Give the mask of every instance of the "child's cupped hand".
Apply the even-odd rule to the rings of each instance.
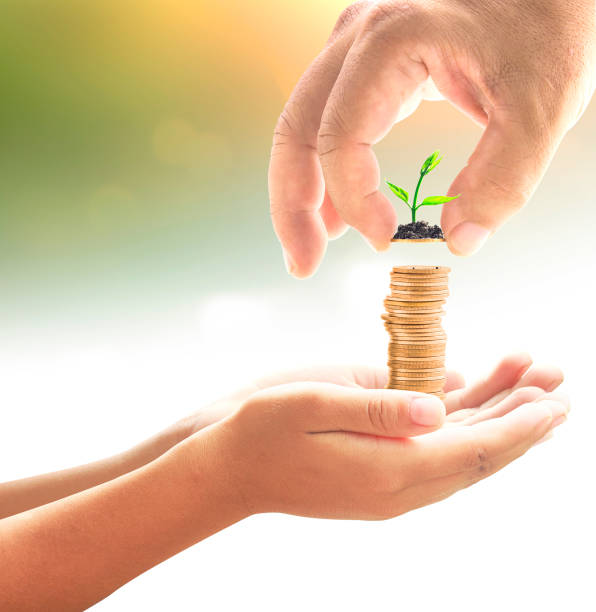
[[[189,431],[213,425],[197,436],[211,435],[231,480],[245,503],[247,513],[278,512],[326,518],[385,519],[440,500],[502,469],[546,436],[565,419],[569,408],[566,397],[554,391],[564,379],[556,367],[531,367],[531,359],[526,354],[506,357],[487,378],[467,388],[459,374],[448,373],[446,402],[425,394],[385,389],[386,370],[366,367],[342,367],[310,369],[268,377],[189,418]]]

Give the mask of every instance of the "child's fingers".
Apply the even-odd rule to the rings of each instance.
[[[456,390],[465,388],[465,380],[464,376],[460,373],[450,369],[447,373],[447,379],[444,388],[445,393],[449,393]]]
[[[533,362],[529,355],[523,353],[509,356],[503,359],[491,374],[486,378],[467,388],[455,391],[447,395],[446,404],[448,414],[458,410],[476,408],[505,390],[510,389],[517,384]]]
[[[538,387],[547,392],[552,392],[562,384],[564,380],[564,374],[559,368],[552,366],[533,366],[525,373],[514,387],[514,389],[522,387]]]
[[[543,398],[545,394],[544,390],[538,387],[521,387],[510,393],[502,400],[489,407],[484,408],[480,408],[467,418],[461,422],[465,425],[472,425],[493,418],[497,418],[505,415],[520,406]]]
[[[532,404],[525,414],[515,415],[523,417],[512,420],[487,448],[488,454],[475,456],[477,446],[472,451],[475,460],[468,464],[459,464],[466,469],[445,476],[433,478],[424,482],[414,484],[399,492],[397,502],[399,514],[401,508],[407,511],[440,501],[494,474],[525,454],[529,449],[548,440],[553,437],[553,429],[558,423],[547,416],[549,411],[559,414],[563,409],[554,402],[544,402]]]
[[[532,366],[529,370],[525,372],[518,382],[511,388],[502,391],[482,404],[479,409],[484,410],[493,407],[505,399],[512,393],[520,389],[530,387],[539,388],[546,392],[553,391],[560,386],[564,379],[564,375],[560,369],[552,366]]]
[[[567,414],[568,406],[554,398],[525,404],[517,408],[505,416],[475,424],[469,427],[450,427],[420,438],[412,440],[408,447],[408,452],[399,456],[400,464],[411,477],[413,483],[467,471],[481,474],[490,472],[494,466],[499,465],[500,458],[521,448],[522,454],[547,433],[558,418]]]

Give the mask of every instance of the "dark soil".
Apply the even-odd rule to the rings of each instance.
[[[416,222],[403,225],[399,225],[396,233],[393,239],[444,239],[443,233],[441,229],[438,225],[431,226],[425,221],[418,221]]]

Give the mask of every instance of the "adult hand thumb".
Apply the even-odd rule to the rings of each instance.
[[[540,128],[537,122],[501,117],[492,118],[467,165],[456,178],[449,190],[449,194],[461,193],[461,197],[444,206],[441,223],[450,249],[456,255],[470,255],[479,250],[494,231],[527,203],[548,167],[559,139]]]

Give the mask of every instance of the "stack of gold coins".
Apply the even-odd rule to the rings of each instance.
[[[440,322],[444,311],[442,307],[445,303],[448,295],[448,278],[449,268],[434,266],[402,266],[393,268],[391,275],[391,294],[385,301],[386,312],[382,317],[390,335],[389,352],[389,377],[388,388],[416,391],[432,394],[444,399],[446,335]]]

